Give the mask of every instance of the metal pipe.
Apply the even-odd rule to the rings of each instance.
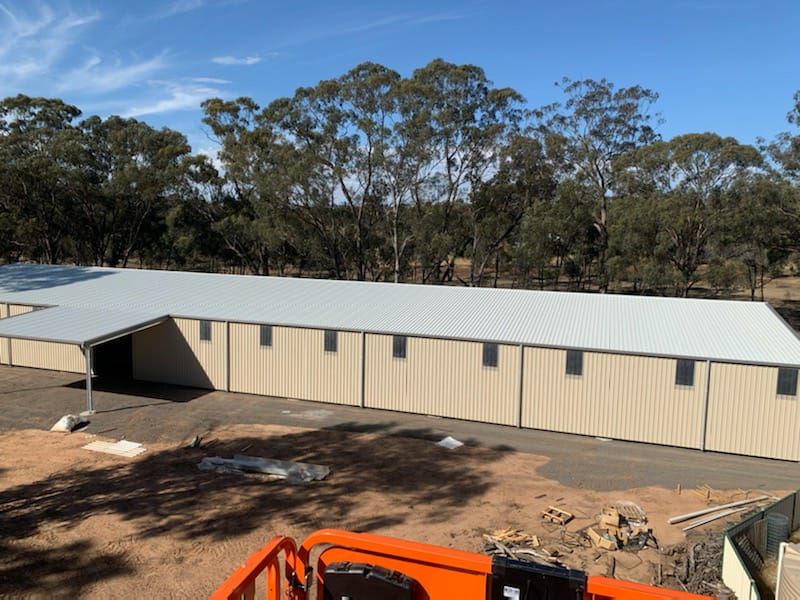
[[[694,512],[669,518],[667,522],[670,524],[676,524],[690,519],[721,510],[732,508],[765,500],[769,498],[766,494],[755,498],[734,502],[714,507],[711,507]]]
[[[705,524],[736,513],[742,512],[748,509],[750,507],[742,507],[744,508],[731,509],[719,514],[704,518],[694,522],[681,529],[685,532]]]
[[[86,369],[86,389],[87,409],[85,414],[91,415],[95,413],[93,402],[92,377],[92,350],[91,346],[84,346],[83,348],[85,357]]]

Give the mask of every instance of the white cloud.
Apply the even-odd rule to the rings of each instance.
[[[250,66],[258,63],[262,61],[262,57],[256,56],[237,57],[231,56],[221,56],[212,58],[212,62],[223,65]]]
[[[39,75],[48,74],[64,57],[71,47],[75,45],[82,30],[88,25],[100,19],[100,14],[93,12],[78,14],[68,10],[55,10],[48,4],[35,4],[35,9],[24,12],[19,9],[0,3],[0,76],[5,80],[0,86],[16,87],[19,82]]]
[[[166,66],[165,54],[163,53],[155,57],[142,61],[125,64],[118,58],[110,61],[104,60],[97,55],[90,56],[82,66],[70,70],[62,75],[58,87],[59,91],[72,90],[80,90],[95,93],[103,93],[117,90],[145,80]]]
[[[223,95],[219,89],[211,86],[199,84],[195,82],[152,80],[147,82],[152,88],[157,89],[162,97],[152,99],[148,102],[133,106],[123,113],[123,117],[136,117],[185,110],[198,110],[202,102],[209,98]]]
[[[228,84],[233,83],[229,80],[219,78],[207,77],[195,77],[190,79],[193,82],[199,83],[218,84]]]

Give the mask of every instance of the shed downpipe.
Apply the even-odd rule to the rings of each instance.
[[[81,414],[90,415],[96,414],[95,413],[93,402],[92,377],[92,347],[87,345],[83,347],[85,357],[86,369],[86,390],[87,410]]]
[[[709,359],[706,363],[706,372],[704,391],[701,439],[700,448],[701,452],[706,450],[706,441],[708,421],[709,397],[710,392],[711,362]]]

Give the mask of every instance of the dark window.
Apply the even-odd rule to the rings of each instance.
[[[200,336],[200,341],[211,341],[211,321],[206,320],[202,320],[199,322]]]
[[[260,327],[260,346],[265,347],[272,347],[272,326],[263,324]]]
[[[694,386],[694,374],[695,360],[679,359],[676,362],[676,367],[675,384],[683,386]]]
[[[583,352],[576,350],[567,350],[566,355],[566,375],[572,375],[581,376],[582,374]]]
[[[405,359],[407,351],[407,336],[393,335],[393,358],[398,358]]]
[[[783,367],[778,369],[777,394],[791,396],[795,396],[797,392],[798,370],[797,368],[787,368]]]
[[[498,367],[498,345],[495,343],[483,343],[483,358],[482,363],[484,367]]]
[[[333,330],[325,330],[324,335],[324,348],[325,352],[330,352],[334,353],[337,352],[337,331]]]

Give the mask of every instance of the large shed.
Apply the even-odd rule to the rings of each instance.
[[[800,364],[800,339],[768,304],[747,302],[261,277],[144,270],[18,264],[0,267],[0,339],[0,364],[86,373],[90,398],[92,375],[122,374],[141,380],[449,417],[521,427],[800,461],[797,375]]]

